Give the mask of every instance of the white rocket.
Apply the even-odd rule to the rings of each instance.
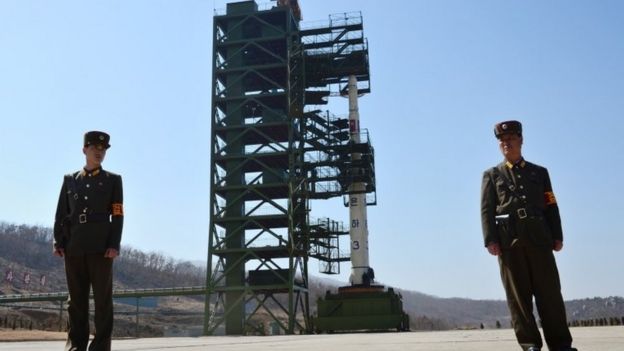
[[[350,230],[352,272],[350,278],[351,285],[369,285],[373,282],[374,274],[369,265],[367,214],[366,191],[366,184],[362,182],[357,182],[350,185],[349,190]],[[360,143],[360,135],[359,118],[357,78],[351,74],[348,82],[349,116],[350,138],[352,143]],[[353,162],[361,159],[361,153],[352,153],[351,157]],[[351,171],[354,176],[360,174],[363,170],[359,168],[352,168]]]

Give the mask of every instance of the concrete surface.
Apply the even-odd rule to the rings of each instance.
[[[257,351],[279,351],[283,350],[302,351],[348,351],[383,350],[392,351],[399,350],[422,351],[482,351],[521,350],[516,343],[511,329],[485,330],[426,332],[346,334],[323,335],[246,337],[229,337],[167,338],[126,339],[113,341],[113,350],[126,351],[183,351],[215,350],[224,351],[234,350]],[[624,351],[624,326],[609,327],[571,328],[575,346],[581,351]],[[63,350],[64,341],[43,341],[39,342],[0,342],[0,351],[40,351]]]

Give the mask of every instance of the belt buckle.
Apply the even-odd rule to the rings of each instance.
[[[79,223],[82,224],[86,223],[87,221],[87,215],[85,214],[80,214],[79,217]]]
[[[523,219],[527,217],[527,213],[525,208],[521,208],[517,209],[518,218]]]

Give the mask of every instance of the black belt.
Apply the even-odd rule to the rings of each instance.
[[[82,224],[87,223],[95,223],[110,222],[110,214],[104,213],[95,213],[87,214],[83,213],[78,216],[78,223]]]
[[[528,217],[542,217],[543,215],[543,211],[539,210],[535,210],[529,207],[527,208],[522,207],[524,208],[519,208],[514,212],[516,217],[520,219],[524,219]]]

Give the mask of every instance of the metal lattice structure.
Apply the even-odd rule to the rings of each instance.
[[[362,31],[361,15],[330,17],[330,23],[320,28],[300,30],[298,18],[289,6],[276,6],[262,11],[253,0],[227,4],[227,13],[214,16],[211,145],[211,194],[205,333],[212,334],[223,331],[227,335],[263,334],[266,321],[274,322],[285,334],[302,333],[311,331],[308,291],[308,260],[312,257],[322,261],[321,272],[330,274],[339,273],[339,263],[350,258],[340,253],[339,236],[349,234],[341,223],[328,219],[310,220],[310,200],[344,196],[351,181],[367,178],[367,192],[374,193],[374,154],[369,138],[363,137],[359,145],[349,144],[349,122],[319,111],[315,106],[327,103],[327,96],[343,93],[348,75],[357,75],[362,94],[369,91],[368,50]],[[350,152],[362,152],[362,174],[350,174]]]

